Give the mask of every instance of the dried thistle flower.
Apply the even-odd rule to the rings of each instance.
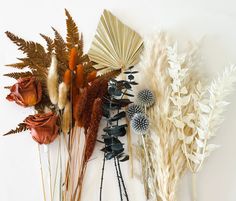
[[[67,85],[63,82],[61,83],[60,83],[59,87],[59,91],[58,106],[61,111],[65,106],[67,101],[68,89]]]
[[[144,113],[144,108],[141,106],[137,104],[133,103],[134,104],[129,104],[127,110],[126,109],[127,117],[130,121],[131,120],[135,114],[140,113]]]
[[[57,59],[55,54],[52,54],[51,59],[51,66],[50,64],[47,80],[47,86],[49,97],[51,101],[54,105],[57,104],[58,100],[58,80],[57,63]]]
[[[137,94],[137,102],[141,105],[145,107],[149,107],[153,105],[155,101],[155,97],[152,91],[148,89],[142,89],[144,90],[140,90]]]
[[[149,121],[149,120],[146,115],[145,115],[141,113],[137,113],[139,114],[134,114],[134,115],[131,121],[131,126],[134,132],[140,134],[144,134],[148,131],[150,122]]]

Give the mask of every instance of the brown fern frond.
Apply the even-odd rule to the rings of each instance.
[[[53,39],[52,39],[49,37],[43,34],[40,34],[41,37],[45,40],[47,44],[47,48],[48,54],[52,55],[51,54],[54,48],[54,43]]]
[[[28,127],[27,129],[26,124],[22,123],[18,124],[18,126],[14,129],[12,129],[8,132],[3,135],[4,136],[8,135],[15,134],[28,130]]]
[[[110,71],[105,73],[97,77],[97,79],[102,79],[109,80],[118,76],[121,72],[121,70],[112,70]]]
[[[11,89],[11,86],[4,86],[4,89]]]
[[[24,62],[20,62],[18,63],[8,64],[4,66],[12,67],[15,68],[22,69],[28,66],[28,64]]]
[[[66,40],[67,38],[67,45],[66,43],[68,50],[69,50],[73,48],[73,47],[77,47],[79,43],[79,35],[78,28],[76,24],[68,11],[68,10],[65,9],[65,13],[67,17],[66,21],[67,29],[67,35]]]
[[[81,36],[78,44],[78,49],[81,49],[83,51],[84,46],[83,35],[81,32]]]
[[[16,80],[22,77],[28,77],[34,75],[29,71],[25,71],[27,72],[16,72],[4,74],[3,76],[5,76],[16,79]]]

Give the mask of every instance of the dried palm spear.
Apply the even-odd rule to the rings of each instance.
[[[138,63],[140,54],[143,48],[143,41],[140,35],[129,27],[124,24],[115,16],[111,12],[104,10],[97,28],[97,32],[94,38],[90,49],[88,53],[90,59],[97,64],[96,67],[98,69],[103,69],[103,67],[105,72],[112,69],[124,69],[134,65]]]

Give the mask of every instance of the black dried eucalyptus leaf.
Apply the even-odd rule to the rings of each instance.
[[[122,108],[122,107],[126,107],[128,105],[132,103],[129,99],[119,99],[119,100],[114,98],[112,101],[112,103],[118,105]]]
[[[125,84],[124,82],[124,87],[127,89],[131,89],[133,87],[129,84],[131,83],[126,82]]]
[[[126,129],[125,128],[121,128],[117,129],[119,128],[114,128],[114,129],[107,131],[107,134],[111,136],[120,137],[121,137],[125,136],[126,132]]]
[[[130,97],[134,97],[134,95],[129,93],[122,93],[125,95]]]
[[[128,160],[129,160],[129,155],[125,155],[122,159],[118,160],[121,162],[124,162]]]
[[[112,151],[119,151],[123,149],[123,144],[115,144],[111,145],[111,147]]]
[[[102,111],[102,115],[107,118],[110,118],[110,113],[108,109],[104,107],[104,106],[103,104]]]
[[[121,109],[121,106],[119,104],[113,103],[104,103],[103,106],[105,109],[110,110],[117,110]]]
[[[140,71],[135,71],[129,72],[131,71],[125,71],[124,74],[136,74]]]
[[[134,81],[129,83],[132,85],[138,85],[138,83]]]
[[[110,152],[111,153],[106,153],[105,156],[106,160],[112,160],[110,159],[114,158],[114,154]]]
[[[111,130],[118,129],[125,128],[129,125],[126,124],[122,124],[124,125],[118,125],[107,127],[106,127],[102,130],[105,132],[109,132]]]
[[[120,112],[112,117],[112,118],[109,119],[109,122],[117,121],[121,119],[122,118],[126,117],[126,113],[127,112],[124,111]]]
[[[128,75],[128,79],[131,80],[135,79],[133,78],[135,77],[131,74],[132,75]]]

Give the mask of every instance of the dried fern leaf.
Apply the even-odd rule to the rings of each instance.
[[[54,41],[49,37],[43,34],[40,34],[41,37],[45,40],[47,44],[47,49],[49,55],[50,53],[50,56],[54,48]]]
[[[12,67],[15,68],[22,69],[28,66],[28,64],[24,62],[20,62],[18,63],[8,64],[4,66]]]
[[[116,17],[110,12],[104,9],[104,11],[97,28],[97,32],[94,38],[90,49],[88,54],[90,59],[96,63],[97,63],[96,68],[104,68],[104,67],[108,70],[115,69],[119,69],[123,68],[124,69],[134,65],[138,63],[140,54],[143,48],[143,41],[140,35],[129,27],[124,24]]]
[[[5,32],[9,39],[13,41],[19,48],[18,49],[22,51],[23,51],[23,53],[27,54],[28,58],[34,63],[43,66],[47,66],[48,60],[46,59],[47,57],[47,55],[45,51],[43,46],[41,44],[33,42],[34,41],[25,41],[24,39],[20,38],[12,33],[7,31],[8,32]]]
[[[77,24],[76,26],[76,24],[68,11],[68,10],[65,9],[65,13],[67,17],[66,21],[67,29],[67,38],[66,36],[67,44],[66,43],[68,50],[72,49],[72,48],[77,46],[78,44],[79,46],[80,40]]]
[[[28,127],[27,129],[26,124],[22,123],[18,124],[18,126],[14,129],[12,129],[8,132],[3,135],[4,136],[8,135],[15,134],[28,130]]]
[[[4,89],[11,89],[11,86],[4,86]]]
[[[28,71],[24,72],[16,72],[4,74],[4,76],[5,76],[16,79],[16,80],[22,77],[27,77],[32,76],[32,73]]]

